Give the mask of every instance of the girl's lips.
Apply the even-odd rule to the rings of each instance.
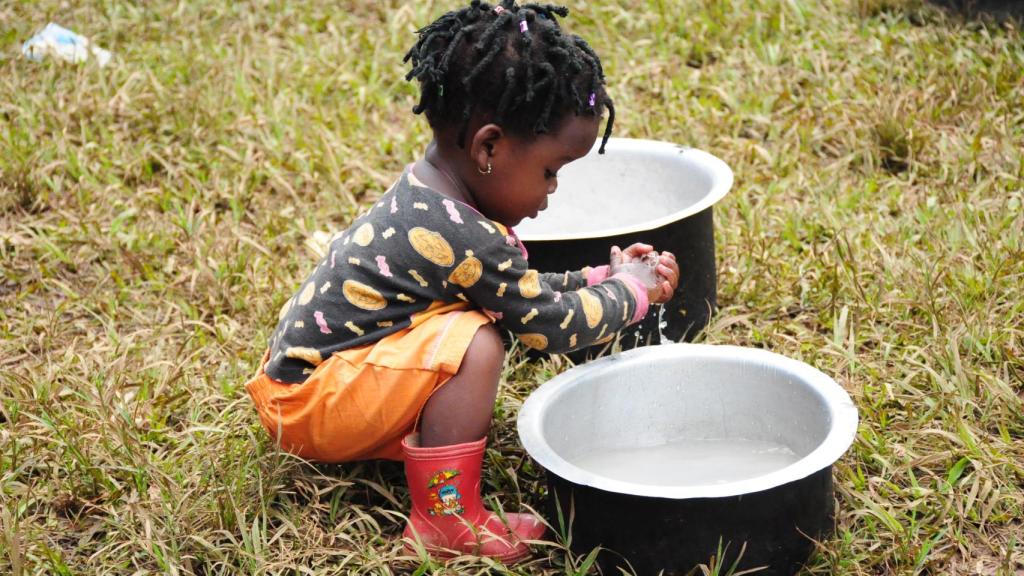
[[[542,202],[534,213],[532,217],[535,218],[539,213],[540,212],[544,210],[548,207],[548,198],[545,196]]]

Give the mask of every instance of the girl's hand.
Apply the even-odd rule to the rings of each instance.
[[[654,251],[653,246],[642,243],[636,243],[619,252],[621,255],[621,263],[625,264],[642,261],[645,256]],[[618,247],[613,247],[612,252],[611,264],[614,265],[616,251]]]
[[[663,298],[654,302],[662,304],[670,300],[678,286],[680,273],[674,254],[666,251],[662,251],[657,257],[655,263],[655,269],[658,274],[665,282],[663,285]]]
[[[653,304],[659,304],[669,301],[678,283],[679,270],[673,254],[667,252],[660,255],[653,251],[653,246],[642,244],[634,244],[625,251],[620,250],[617,246],[612,246],[610,260],[610,274],[627,273],[639,279],[646,289],[649,302]]]

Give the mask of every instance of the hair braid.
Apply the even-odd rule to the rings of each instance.
[[[599,150],[599,154],[603,154],[607,143],[611,136],[615,117],[615,109],[613,101],[607,98],[605,104],[609,111],[609,116]]]
[[[459,45],[466,35],[472,32],[475,28],[475,26],[468,26],[457,31],[444,52],[439,67],[439,71],[442,75],[446,72],[450,64],[451,59]]]
[[[506,69],[505,78],[505,89],[496,112],[496,121],[501,122],[504,118],[505,112],[508,110],[509,104],[513,97],[516,87],[516,71],[514,67],[510,67]]]
[[[462,81],[464,87],[469,89],[474,79],[486,69],[494,59],[497,54],[503,49],[505,34],[498,37],[499,42],[495,42],[480,59],[476,65],[466,76]]]
[[[576,35],[571,35],[575,46],[579,48],[582,52],[596,63],[597,74],[599,77],[599,81],[603,83],[605,78],[602,65],[598,56],[584,39]]]
[[[549,91],[540,116],[534,128],[535,133],[540,134],[548,132],[548,121],[550,117],[552,107],[555,97],[560,90],[562,86],[563,81],[561,77],[556,75],[552,79],[553,83],[552,87]]]
[[[522,6],[523,9],[528,9],[544,15],[545,17],[554,22],[557,27],[558,24],[555,18],[556,15],[564,18],[568,16],[569,10],[567,7],[550,4],[543,4],[529,3]]]
[[[513,18],[513,13],[506,11],[498,15],[498,16],[487,28],[481,36],[475,46],[476,51],[480,51],[484,50],[488,43],[492,41],[497,33]]]

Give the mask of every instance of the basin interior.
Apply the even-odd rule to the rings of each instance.
[[[828,436],[832,418],[827,402],[813,387],[791,372],[750,359],[718,357],[692,358],[662,358],[655,362],[632,361],[604,363],[600,370],[589,371],[551,397],[542,417],[542,436],[553,451],[568,463],[596,475],[637,484],[675,486],[719,484],[759,477],[783,468],[813,452]]]
[[[559,185],[556,193],[549,197],[549,207],[534,219],[526,219],[516,227],[517,233],[527,239],[535,235],[557,234],[567,236],[587,236],[622,228],[641,227],[672,214],[683,212],[706,201],[718,177],[706,154],[667,143],[624,139],[611,139],[604,155],[598,155],[596,148],[582,158],[563,167],[559,172]]]

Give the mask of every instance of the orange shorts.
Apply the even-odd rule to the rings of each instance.
[[[305,382],[297,384],[280,383],[264,373],[266,354],[255,377],[245,386],[255,404],[262,424],[283,449],[307,459],[331,463],[380,458],[402,460],[401,440],[415,429],[422,409],[433,392],[458,372],[464,355],[479,327],[493,320],[476,310],[460,310],[433,315],[372,344],[337,352],[316,367]]]

